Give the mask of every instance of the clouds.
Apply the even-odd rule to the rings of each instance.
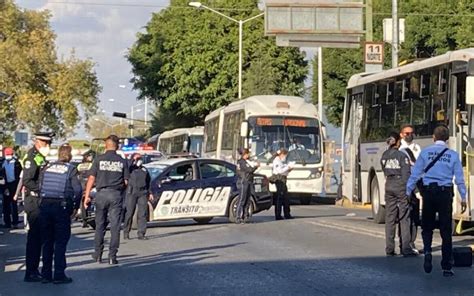
[[[101,96],[101,107],[110,112],[115,111],[129,111],[131,105],[136,104],[136,93],[130,91],[131,67],[125,57],[129,48],[135,40],[137,34],[146,24],[151,17],[151,14],[168,5],[169,0],[141,0],[138,6],[134,0],[87,0],[17,0],[18,6],[30,9],[48,10],[52,13],[51,25],[57,36],[57,44],[58,56],[68,56],[73,49],[79,58],[90,58],[97,63],[96,69],[100,83],[104,87]],[[111,106],[107,99],[114,99],[120,103]],[[117,86],[127,84],[128,90]]]

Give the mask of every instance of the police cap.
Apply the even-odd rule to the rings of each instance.
[[[54,136],[55,138],[55,133],[53,132],[37,132],[39,133],[35,133],[34,136],[35,140],[39,140],[49,142],[53,141],[52,140]]]

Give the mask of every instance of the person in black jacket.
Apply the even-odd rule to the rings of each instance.
[[[409,178],[411,169],[408,157],[405,153],[398,150],[400,146],[400,133],[392,132],[387,140],[388,148],[383,154],[381,160],[381,166],[386,178],[385,187],[386,219],[385,223],[386,241],[386,247],[385,251],[387,256],[395,256],[395,235],[397,223],[399,227],[399,236],[401,248],[401,253],[405,256],[412,256],[416,255],[413,251],[410,245],[411,238],[409,216],[410,218],[410,204],[409,197],[406,196],[405,191],[406,185]]]
[[[129,235],[132,225],[132,221],[135,210],[137,207],[137,214],[138,230],[137,232],[139,240],[147,240],[146,233],[147,214],[148,200],[152,201],[153,197],[150,191],[151,178],[147,169],[143,165],[142,156],[138,153],[132,156],[132,165],[130,169],[130,177],[126,195],[126,212],[124,224],[124,239],[130,239]]]
[[[259,164],[254,165],[249,161],[250,155],[249,149],[243,149],[241,154],[241,158],[239,159],[237,164],[238,176],[238,187],[240,187],[239,201],[237,206],[236,221],[237,224],[244,224],[248,218],[248,210],[253,183],[254,174],[255,170],[259,167]]]

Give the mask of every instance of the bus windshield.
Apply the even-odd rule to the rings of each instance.
[[[269,160],[278,149],[285,148],[289,151],[287,159],[298,164],[315,164],[321,162],[321,137],[319,123],[318,119],[307,118],[272,116],[266,116],[264,117],[253,117],[249,118],[251,145],[253,153],[260,160]]]

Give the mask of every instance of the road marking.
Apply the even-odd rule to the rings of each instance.
[[[377,238],[385,239],[385,232],[373,230],[369,230],[364,228],[358,228],[350,226],[349,226],[345,224],[334,223],[327,220],[320,220],[316,221],[307,221],[307,223],[328,228],[359,234],[365,235]],[[417,239],[415,242],[420,245],[424,245],[421,239]],[[433,239],[433,243],[437,240]]]
[[[8,264],[9,263],[5,264],[5,268],[4,272],[14,272],[24,270],[26,270],[24,263],[14,263]]]

